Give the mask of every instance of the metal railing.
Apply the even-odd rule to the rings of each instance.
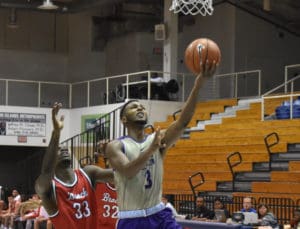
[[[240,153],[238,152],[234,152],[227,156],[227,163],[231,173],[232,177],[232,189],[233,193],[235,190],[236,174],[234,170],[232,169],[235,167],[241,164],[242,162],[242,157]]]
[[[261,112],[261,120],[264,121],[265,116],[265,112],[266,100],[272,100],[280,98],[285,99],[283,98],[288,98],[288,99],[290,103],[290,119],[294,118],[293,117],[293,99],[296,97],[300,96],[300,93],[295,93],[294,90],[294,85],[296,80],[300,79],[300,75],[297,75],[297,76],[285,82],[278,86],[267,92],[262,95]],[[287,93],[286,89],[289,84],[290,86],[290,94],[271,95],[272,93],[276,92],[276,91],[284,88],[285,89],[285,93]]]
[[[261,112],[261,120],[263,121],[265,120],[265,116],[266,100],[271,100],[278,99],[282,98],[282,100],[287,97],[290,103],[290,119],[294,118],[293,117],[293,99],[295,96],[299,96],[299,94],[294,92],[300,90],[298,89],[300,84],[295,84],[295,83],[300,77],[300,64],[295,64],[293,65],[289,65],[285,66],[284,73],[284,83],[283,83],[276,87],[268,91],[262,95]],[[272,95],[270,95],[278,91],[279,94]],[[291,80],[290,76],[292,76]]]
[[[14,79],[0,78],[0,105],[40,107],[51,107],[54,102],[60,101],[65,108],[75,108],[102,105],[122,102],[126,99],[153,99],[179,101],[185,101],[193,85],[194,75],[187,73],[174,73],[158,71],[142,71],[138,72],[125,74],[72,83],[42,81],[20,80]],[[253,96],[260,96],[261,90],[261,70],[248,71],[224,74],[217,75],[209,80],[211,82],[203,87],[204,94],[210,95],[204,99],[216,99]],[[166,77],[177,81],[178,92],[170,92],[167,99],[163,98],[155,97],[155,90],[156,84],[153,79],[153,76],[160,77]],[[163,82],[167,85],[168,82]]]
[[[120,107],[107,114],[101,116],[94,122],[94,126],[89,129],[62,142],[61,145],[68,147],[71,153],[73,161],[73,168],[77,168],[80,166],[93,163],[92,164],[96,162],[97,155],[96,154],[99,150],[99,144],[109,143],[108,142],[113,139],[116,139],[124,135],[125,135],[126,131],[119,118],[120,114]],[[78,165],[77,161],[81,162]]]
[[[232,84],[231,91],[233,92],[233,96],[231,97],[237,98],[251,96],[260,96],[261,94],[261,70],[253,70],[249,71],[246,71],[238,72],[223,74],[216,75],[216,78],[221,79],[229,77],[231,77],[230,83],[231,80]],[[257,82],[248,82],[247,79],[251,79],[253,78],[257,78]],[[248,90],[252,90],[250,89],[256,90],[256,92],[250,92],[253,94],[249,94]],[[246,94],[242,94],[242,92],[246,92]]]
[[[264,137],[264,140],[266,148],[268,153],[269,161],[268,168],[269,166],[269,171],[273,170],[272,169],[272,153],[271,148],[279,143],[279,135],[275,132],[273,132]]]

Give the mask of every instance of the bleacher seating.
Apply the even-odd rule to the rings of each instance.
[[[291,108],[292,110],[292,118],[300,118],[300,99],[298,98],[293,101],[292,106],[291,105],[290,101],[283,101],[281,105],[277,107],[276,106],[275,112],[277,120],[278,119],[290,119],[291,117]]]
[[[216,191],[216,185],[217,181],[230,181],[232,178],[228,167],[226,163],[226,159],[229,154],[237,151],[241,153],[243,157],[243,163],[236,167],[237,171],[252,171],[252,164],[255,162],[268,162],[268,154],[264,142],[264,137],[274,131],[278,133],[280,137],[280,143],[272,147],[272,152],[287,152],[287,143],[295,143],[300,142],[300,137],[299,133],[300,119],[275,120],[261,121],[261,103],[257,102],[250,105],[249,110],[241,110],[236,112],[236,117],[223,118],[221,124],[214,124],[205,126],[205,131],[199,131],[191,132],[188,139],[180,139],[173,148],[171,148],[166,156],[165,164],[164,187],[164,192],[172,194],[190,194],[191,190],[188,183],[188,177],[193,174],[199,171],[204,173],[205,178],[205,183],[200,188],[201,191]],[[213,101],[209,103],[198,103],[197,110],[189,126],[196,125],[197,120],[210,117],[211,113],[223,112],[227,102],[223,101],[221,102]],[[277,180],[273,178],[271,182],[253,182],[252,191],[256,193],[264,193],[269,192],[274,194],[273,189],[278,185],[282,185],[286,188],[286,183],[281,183],[273,184]],[[271,99],[265,107],[265,114],[272,114],[277,106],[282,103],[282,99],[277,99],[272,102]],[[277,191],[276,194],[281,194],[284,190],[291,195],[297,195],[296,189],[300,190],[299,184],[292,184],[287,189],[281,188],[281,191]],[[172,121],[171,115],[166,122],[155,123],[155,126],[167,127]],[[291,163],[289,169],[296,168],[297,162],[296,165]],[[283,178],[290,173],[282,173]],[[232,105],[238,104],[236,102],[230,101]],[[272,177],[277,176],[275,171]],[[216,106],[212,105],[216,102]]]

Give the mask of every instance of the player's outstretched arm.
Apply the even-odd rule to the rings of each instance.
[[[52,109],[52,119],[53,129],[51,139],[43,159],[42,163],[41,174],[37,179],[35,183],[35,189],[37,193],[40,197],[42,199],[43,205],[49,214],[55,213],[57,210],[56,200],[55,200],[53,191],[52,186],[52,180],[54,176],[57,157],[59,146],[60,133],[63,126],[63,121],[64,117],[62,116],[58,121],[57,115],[62,105],[59,103],[55,103]]]
[[[188,98],[181,112],[179,119],[177,120],[168,127],[165,132],[165,136],[163,140],[163,141],[166,145],[166,149],[173,145],[182,134],[184,130],[187,126],[191,119],[194,113],[196,107],[198,96],[199,91],[205,80],[205,78],[211,77],[215,72],[216,68],[216,64],[214,60],[213,64],[205,63],[205,66],[200,67],[203,69],[201,73],[196,77],[194,85]],[[162,152],[165,153],[166,151]]]
[[[156,152],[157,152],[157,149],[164,148],[165,146],[161,141],[162,137],[163,139],[163,134],[160,129],[161,128],[157,128],[154,139],[151,145],[146,149],[135,159],[131,161],[129,161],[125,154],[122,151],[122,144],[121,142],[117,140],[110,142],[107,146],[106,150],[106,154],[112,167],[127,177],[130,178],[134,176],[143,168],[144,168],[146,163],[152,155]]]
[[[106,182],[113,183],[114,179],[113,169],[104,169],[94,165],[88,165],[83,168],[83,169],[90,178],[92,182],[94,187],[97,182]]]

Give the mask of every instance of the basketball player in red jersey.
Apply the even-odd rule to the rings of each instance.
[[[96,184],[96,197],[98,213],[98,228],[101,229],[115,229],[115,227],[117,220],[118,209],[117,202],[117,197],[116,190],[114,185],[109,183],[104,183],[100,182]],[[99,153],[103,156],[104,160],[105,168],[109,168],[110,167],[108,162],[106,158],[105,151],[106,143],[104,143],[99,145]]]
[[[102,169],[96,166],[90,165],[78,170],[73,170],[71,167],[71,158],[67,149],[59,148],[60,133],[63,127],[63,115],[58,121],[57,116],[62,104],[55,103],[52,110],[53,131],[49,145],[43,159],[41,173],[36,182],[35,188],[42,200],[43,205],[47,212],[55,228],[56,229],[92,229],[97,228],[97,209],[94,189],[96,182],[109,182],[113,180],[113,174],[112,170],[106,169]]]
[[[117,197],[115,186],[109,183],[97,183],[96,186],[96,197],[98,212],[98,228],[101,229],[114,229],[116,224],[118,214]]]

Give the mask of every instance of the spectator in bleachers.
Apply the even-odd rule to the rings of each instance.
[[[203,221],[210,220],[214,219],[215,214],[213,213],[215,212],[206,207],[206,203],[204,197],[200,196],[197,196],[196,201],[196,207],[194,217],[191,219],[194,220]]]
[[[0,200],[0,228],[3,228],[4,227],[2,223],[3,221],[3,216],[7,213],[6,204],[4,201]]]
[[[41,205],[41,201],[38,195],[37,194],[33,194],[31,198],[28,200],[23,202],[20,207],[20,216],[18,220],[19,222],[17,223],[25,225],[25,229],[31,229],[33,224],[34,219],[39,216],[39,209]]]
[[[252,198],[250,197],[244,197],[243,200],[243,209],[242,207],[241,212],[251,212],[256,213],[255,207],[254,209],[252,206]]]
[[[266,204],[262,203],[260,204],[259,204],[257,209],[258,215],[258,221],[259,225],[264,226],[269,226],[275,229],[279,229],[279,225],[278,224],[277,219],[273,213],[269,211],[269,207]]]
[[[1,218],[2,224],[1,226],[4,228],[13,228],[14,224],[14,220],[19,216],[19,210],[21,203],[21,196],[17,190],[15,189],[13,190],[12,191],[12,196],[8,197],[8,208],[2,215],[2,220]]]
[[[300,225],[300,208],[296,208],[293,213],[293,217],[290,222],[291,226],[291,229],[297,229],[298,225]]]
[[[14,200],[15,204],[17,202],[21,202],[21,196],[17,190],[15,188],[12,192],[12,196]]]
[[[226,208],[225,205],[222,200],[218,197],[217,196],[214,200],[214,207],[215,215],[214,220],[225,222],[230,216],[229,212]],[[215,212],[219,210],[222,210],[224,213],[225,214],[221,217],[225,217],[221,219],[218,219],[219,216],[217,212]]]
[[[39,214],[34,220],[34,229],[38,229],[42,226],[47,229],[52,229],[52,223],[44,207],[42,206],[40,206],[39,210]]]
[[[9,197],[8,198],[8,209],[2,215],[2,223],[0,228],[7,229],[11,229],[13,226],[13,221],[11,220],[14,215],[16,212],[16,206],[14,200],[15,199],[11,196]]]

